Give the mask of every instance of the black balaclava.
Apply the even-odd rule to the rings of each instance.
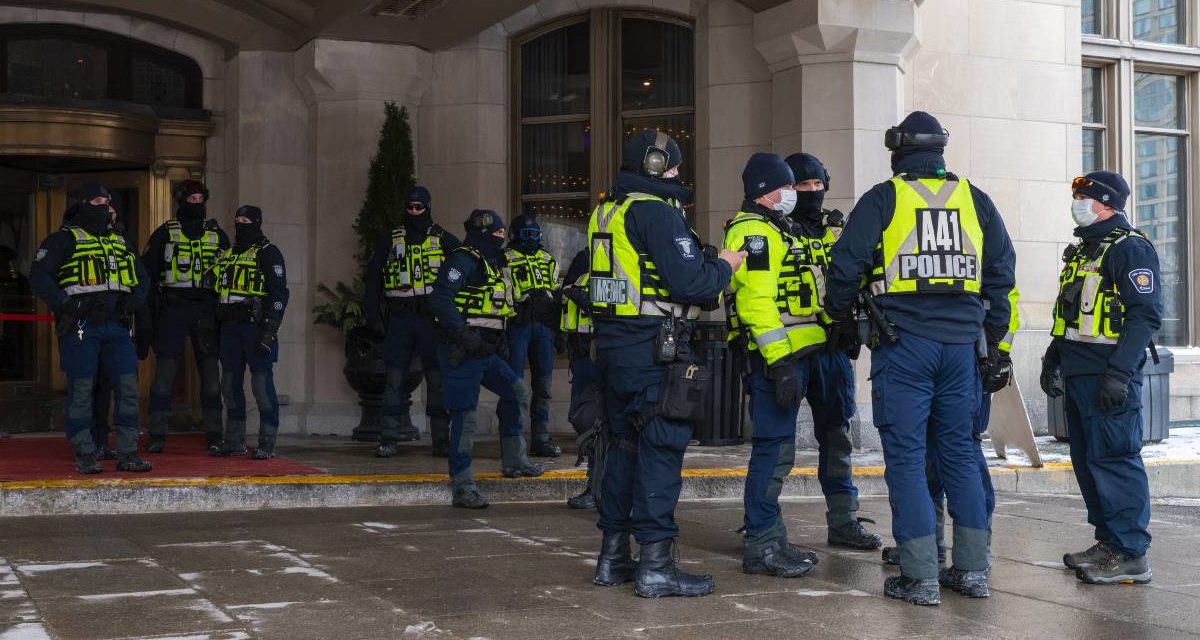
[[[824,199],[829,188],[829,174],[822,162],[813,155],[805,153],[797,153],[788,156],[785,161],[792,170],[797,184],[809,180],[820,180],[824,188],[819,191],[797,191],[797,203],[792,215],[811,220],[819,220]]]
[[[463,225],[466,231],[465,244],[479,250],[490,262],[499,263],[503,256],[504,239],[493,235],[496,231],[506,228],[502,219],[494,210],[476,209],[470,215]]]
[[[106,233],[110,226],[111,218],[108,204],[94,205],[88,202],[98,197],[112,197],[103,186],[96,184],[84,184],[77,193],[78,200],[77,211],[70,222],[94,236]]]
[[[248,223],[235,223],[235,234],[234,247],[235,251],[242,252],[264,237],[261,229],[262,221],[262,212],[259,207],[251,205],[244,205],[235,211],[235,217],[244,216],[252,221]]]
[[[935,117],[923,111],[913,111],[896,127],[906,133],[917,134],[945,134],[946,131]],[[900,164],[905,158],[922,154],[933,154],[940,157],[944,154],[945,144],[903,144],[892,152],[891,161],[891,167],[894,174],[900,174]],[[942,168],[942,173],[946,172]]]
[[[404,203],[404,210],[402,214],[402,224],[408,231],[425,232],[432,224],[431,194],[425,187],[418,185],[412,189]],[[407,206],[412,203],[420,203],[426,208],[419,214],[412,214]]]
[[[176,216],[186,230],[198,230],[202,225],[206,217],[206,203],[209,198],[209,192],[203,183],[195,180],[186,180],[175,189],[175,195],[177,202],[177,209]],[[202,203],[191,203],[186,200],[192,194],[200,194],[204,197]]]
[[[520,252],[528,255],[537,252],[541,247],[542,231],[538,222],[534,216],[529,214],[523,214],[514,221],[511,226],[509,246]]]

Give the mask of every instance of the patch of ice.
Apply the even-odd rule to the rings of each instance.
[[[394,524],[378,522],[364,522],[356,524],[358,526],[370,530],[394,530],[399,528],[399,526]]]
[[[240,605],[227,605],[226,608],[231,610],[242,609],[261,609],[265,610],[278,609],[283,609],[295,604],[299,604],[299,601],[285,601],[281,602],[259,603]]]
[[[184,607],[190,610],[202,612],[208,614],[213,621],[221,623],[227,623],[235,621],[233,619],[218,608],[209,600],[199,599]]]
[[[188,573],[183,573],[177,574],[179,578],[187,582],[193,582],[201,576],[201,573],[197,572],[190,572]]]
[[[0,600],[21,599],[28,597],[24,590],[19,589],[17,590],[8,590],[0,591]]]
[[[34,576],[40,573],[65,570],[74,570],[103,567],[108,566],[102,562],[71,562],[73,563],[34,564],[18,565],[17,570],[28,576]]]
[[[324,579],[330,582],[339,582],[338,579],[323,571],[312,567],[288,567],[281,570],[280,573],[285,574],[294,574],[305,575],[311,577]]]
[[[39,623],[18,623],[1,632],[0,633],[0,640],[52,640],[50,636],[43,625]]]
[[[1062,562],[1044,561],[1032,561],[1030,564],[1041,567],[1062,570],[1067,568]]]
[[[194,589],[188,588],[183,588],[179,589],[154,590],[134,592],[125,592],[102,594],[96,594],[76,596],[80,600],[93,602],[114,600],[128,598],[140,598],[158,596],[181,595],[196,595],[197,593]]]
[[[215,547],[237,545],[265,544],[260,540],[236,540],[234,541],[208,541],[181,543],[172,543],[156,545],[159,547],[181,547],[198,548]]]
[[[404,637],[409,638],[419,638],[431,633],[439,632],[434,621],[426,621],[415,624],[407,625],[403,633]]]

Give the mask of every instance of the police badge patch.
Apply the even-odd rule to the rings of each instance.
[[[447,273],[447,277],[449,281],[454,282],[459,281],[462,276],[462,272],[456,268],[450,268]]]
[[[1148,294],[1154,292],[1154,283],[1153,272],[1149,269],[1142,268],[1133,270],[1128,275],[1137,292],[1144,294]]]
[[[284,267],[281,265],[274,265],[273,268],[274,274],[278,277],[284,277]]]
[[[43,248],[38,250],[35,257],[35,261],[39,261],[43,259],[47,254],[47,250]]]
[[[748,253],[745,263],[748,270],[755,271],[765,271],[770,269],[769,245],[766,236],[760,235],[750,235],[745,237],[742,249]]]
[[[746,251],[752,255],[760,255],[765,251],[767,244],[765,236],[759,235],[746,236],[745,243]]]
[[[674,243],[683,259],[687,261],[695,260],[699,254],[692,239],[689,237],[679,237],[674,240]]]

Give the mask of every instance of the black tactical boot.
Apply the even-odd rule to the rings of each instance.
[[[147,472],[152,469],[152,465],[142,459],[134,453],[122,454],[118,452],[116,470],[120,471],[137,472]]]
[[[987,570],[973,571],[962,570],[955,567],[942,568],[939,574],[938,581],[940,585],[948,588],[968,598],[986,598],[990,596]]]
[[[247,456],[249,452],[244,443],[241,444],[228,442],[223,442],[218,448],[209,450],[209,455],[216,457],[243,457]]]
[[[1089,584],[1146,584],[1152,581],[1152,572],[1145,554],[1138,557],[1109,548],[1105,557],[1086,566],[1081,566],[1076,569],[1076,575],[1079,580]]]
[[[77,471],[82,474],[97,474],[103,472],[95,452],[89,452],[87,453],[77,453],[75,458]]]
[[[215,450],[219,450],[222,440],[222,435],[220,431],[205,431],[206,448],[210,453]]]
[[[106,445],[102,445],[96,448],[95,456],[99,460],[115,460],[117,457],[116,451]]]
[[[252,459],[257,460],[267,460],[275,457],[273,444],[260,444],[255,449],[252,455]]]
[[[163,434],[151,434],[149,438],[149,442],[145,449],[146,453],[162,453],[165,449],[165,440],[166,436]]]
[[[788,578],[802,577],[808,574],[816,564],[808,561],[798,549],[796,554],[789,550],[785,549],[788,545],[777,540],[767,543],[756,550],[748,550],[743,559],[743,572],[750,574],[757,574]]]
[[[576,496],[572,497],[567,500],[568,507],[572,509],[596,509],[596,502],[589,486],[583,492]]]
[[[938,581],[933,579],[925,579],[919,580],[903,576],[893,576],[885,579],[884,590],[886,597],[902,600],[916,605],[929,606],[940,604],[940,591]]]
[[[598,558],[596,571],[593,583],[602,586],[617,586],[634,580],[639,566],[631,557],[629,533],[611,534],[605,533],[602,539],[602,548]]]
[[[708,595],[714,591],[714,583],[711,575],[692,575],[684,572],[677,567],[672,556],[674,541],[669,539],[640,545],[640,556],[635,581],[635,594],[644,597],[686,596],[691,597]]]
[[[786,543],[783,547],[781,551],[786,556],[795,560],[805,562],[816,566],[819,562],[819,556],[814,552],[802,549],[790,543]]]
[[[389,458],[395,456],[398,452],[397,444],[390,442],[382,442],[376,450],[376,457],[383,458]]]
[[[471,509],[482,509],[488,507],[489,503],[474,484],[468,484],[455,489],[453,494],[452,505],[456,507],[461,507]]]
[[[536,477],[540,476],[544,473],[544,469],[540,465],[524,461],[515,466],[506,466],[502,468],[502,475],[507,478],[530,477]]]
[[[871,533],[861,524],[868,521],[874,525],[874,521],[862,517],[835,528],[829,528],[827,540],[829,545],[861,550],[871,550],[879,548],[882,544],[881,536]]]
[[[884,547],[882,550],[882,559],[885,565],[899,566],[899,555],[897,547]],[[940,545],[937,548],[938,564],[944,564],[947,559],[947,547]]]
[[[548,440],[543,441],[535,441],[531,444],[529,453],[533,456],[538,457],[557,457],[561,455],[561,448]]]
[[[1110,551],[1109,547],[1103,542],[1098,542],[1086,551],[1071,553],[1066,553],[1063,557],[1063,564],[1070,569],[1075,569],[1092,564],[1103,559],[1109,555]]]
[[[431,452],[434,457],[439,457],[444,458],[448,457],[449,449],[449,443],[447,440],[434,440],[432,444],[432,450]]]

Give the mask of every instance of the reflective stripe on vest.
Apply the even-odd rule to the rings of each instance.
[[[506,278],[512,287],[512,297],[515,302],[521,302],[527,299],[531,292],[537,290],[553,291],[556,287],[556,282],[558,278],[556,261],[551,254],[541,249],[530,255],[525,254],[514,249],[508,249],[505,254],[507,261],[504,272]]]
[[[397,298],[424,296],[432,292],[432,286],[435,281],[443,261],[444,251],[441,242],[442,229],[436,225],[432,225],[421,244],[408,244],[406,237],[406,230],[403,226],[392,231],[392,244],[384,270],[383,287],[385,296]]]
[[[1008,299],[1010,306],[1010,318],[1007,332],[998,346],[1000,350],[1006,353],[1010,353],[1012,344],[1015,338],[1015,333],[1019,330],[1020,326],[1019,309],[1018,305],[1020,296],[1018,289],[1014,286],[1010,291],[1008,295]]]
[[[1123,326],[1124,306],[1120,299],[1115,283],[1109,283],[1105,286],[1102,268],[1104,257],[1112,247],[1125,241],[1133,234],[1148,240],[1140,230],[1115,229],[1101,240],[1097,249],[1089,254],[1081,243],[1074,244],[1068,251],[1070,257],[1065,263],[1060,276],[1060,291],[1054,307],[1052,335],[1074,341],[1101,344],[1116,344]]]
[[[134,254],[128,249],[122,236],[110,230],[105,235],[93,236],[78,226],[68,226],[64,229],[72,233],[75,243],[72,255],[59,266],[58,273],[58,285],[70,296],[108,291],[129,292],[138,284]]]
[[[461,246],[455,251],[465,251],[475,258],[486,270],[486,282],[481,285],[466,285],[455,294],[455,305],[463,316],[467,325],[473,327],[504,330],[506,318],[514,315],[508,295],[508,291],[501,271],[495,268],[475,249],[467,246]]]
[[[590,334],[594,331],[590,313],[585,313],[574,301],[570,296],[564,295],[560,321],[560,331],[567,333]],[[564,290],[572,288],[579,288],[587,291],[590,273],[585,272],[579,276],[575,282],[565,286]]]
[[[671,204],[659,197],[642,193],[631,193],[619,202],[606,200],[597,205],[590,218],[588,227],[591,261],[589,289],[591,294],[593,314],[626,317],[642,316],[663,317],[669,315],[698,319],[700,308],[670,301],[670,292],[665,289],[657,275],[657,269],[647,254],[637,252],[626,234],[625,215],[634,202],[649,201]]]
[[[202,288],[202,276],[216,264],[222,253],[219,236],[215,230],[205,228],[199,238],[193,239],[187,237],[183,232],[181,224],[176,220],[170,220],[166,224],[168,238],[163,250],[163,269],[160,275],[160,283],[166,288]]]
[[[215,269],[215,287],[220,303],[235,303],[254,298],[266,296],[265,276],[258,264],[258,253],[270,243],[256,243],[239,254],[229,252],[219,261]]]
[[[898,176],[891,179],[896,195],[896,207],[889,225],[883,232],[871,278],[871,291],[877,295],[896,294],[980,293],[982,251],[982,232],[967,180],[917,179]]]

